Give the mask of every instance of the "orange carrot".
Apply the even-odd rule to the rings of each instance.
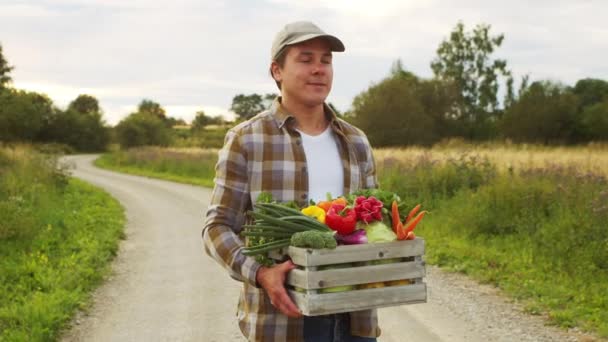
[[[405,230],[402,223],[400,222],[399,222],[396,229],[397,239],[400,240],[404,240],[407,236],[407,234],[405,232]]]
[[[427,212],[428,211],[423,211],[421,212],[405,226],[404,229],[406,235],[410,232],[412,232],[416,226],[424,216]]]
[[[421,207],[420,203],[411,210],[404,222],[404,224],[409,223],[409,222],[419,210]]]
[[[407,232],[407,235],[405,239],[406,240],[413,240],[415,239],[415,235],[411,230],[408,234]]]
[[[398,233],[397,227],[398,229],[398,224],[401,223],[399,213],[397,201],[393,201],[392,204],[392,227],[394,232],[397,233]]]

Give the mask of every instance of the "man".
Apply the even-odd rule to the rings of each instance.
[[[250,341],[374,341],[380,333],[375,309],[343,314],[304,318],[284,288],[285,276],[295,266],[289,261],[270,267],[261,266],[255,259],[243,255],[243,241],[237,234],[241,231],[246,212],[261,192],[270,192],[278,202],[296,201],[303,207],[310,199],[321,200],[328,191],[337,196],[362,188],[372,188],[377,186],[372,150],[366,137],[360,130],[338,118],[325,103],[333,82],[332,51],[345,51],[344,45],[337,37],[327,34],[311,22],[295,22],[287,25],[277,34],[272,46],[270,72],[281,92],[281,96],[275,100],[270,109],[233,128],[227,133],[224,146],[219,154],[214,188],[203,233],[206,252],[228,270],[233,278],[243,282],[237,313],[240,330]]]

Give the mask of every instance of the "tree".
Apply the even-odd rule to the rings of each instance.
[[[43,140],[66,144],[81,152],[96,152],[105,150],[109,142],[109,128],[105,126],[99,113],[95,113],[87,115],[72,109],[68,109],[64,111],[56,111],[51,118],[47,127],[45,128]]]
[[[509,108],[505,113],[500,124],[501,131],[504,136],[518,142],[524,142],[550,144],[575,142],[577,134],[578,99],[571,91],[561,84],[548,81],[538,81],[531,84],[518,101]]]
[[[273,102],[279,95],[275,93],[268,93],[263,96],[263,105],[265,109],[269,109]]]
[[[167,117],[166,121],[166,125],[169,127],[182,126],[188,125],[187,124],[185,120],[181,118]]]
[[[191,127],[192,130],[200,130],[211,123],[212,122],[212,118],[208,116],[202,110],[197,112],[196,111],[196,115],[192,122]]]
[[[0,92],[0,141],[35,141],[39,140],[40,135],[55,110],[52,102],[46,95],[8,88]]]
[[[501,76],[508,77],[512,74],[507,69],[507,61],[500,59],[491,60],[491,55],[502,43],[505,35],[489,36],[490,25],[480,24],[475,27],[472,32],[465,32],[464,24],[459,22],[451,33],[449,39],[442,42],[437,50],[437,57],[431,62],[431,67],[436,77],[442,80],[453,83],[458,87],[460,94],[457,109],[454,113],[463,123],[466,127],[466,136],[473,139],[483,137],[485,127],[495,119],[499,112],[497,96]]]
[[[160,105],[160,104],[148,99],[143,99],[138,106],[138,108],[137,112],[142,113],[148,113],[159,118],[160,119],[164,122],[167,118],[165,109]]]
[[[524,75],[521,80],[520,85],[516,94],[513,88],[514,84],[514,80],[513,77],[509,76],[506,81],[507,93],[504,100],[504,107],[505,111],[519,99],[525,92],[529,86],[529,75]]]
[[[195,117],[192,122],[191,126],[191,130],[198,131],[203,129],[209,125],[220,125],[224,124],[224,119],[220,116],[213,117],[207,116],[202,110],[197,112]]]
[[[608,98],[608,82],[598,79],[586,78],[578,81],[575,85],[572,90],[579,98],[580,104],[580,108],[583,109],[588,106],[597,104]]]
[[[105,124],[102,118],[102,112],[98,101],[95,97],[88,95],[80,95],[70,103],[65,111],[57,110],[51,115],[40,137],[41,141],[57,142],[69,145],[78,151],[85,152],[95,152],[105,150],[110,140],[109,133],[109,129]]]
[[[12,80],[13,79],[9,76],[10,72],[14,69],[14,67],[9,65],[3,54],[2,46],[0,43],[0,90],[4,89]]]
[[[231,110],[238,115],[240,119],[246,120],[251,118],[266,108],[264,104],[264,100],[262,96],[256,93],[249,95],[239,94],[234,97],[232,101]]]
[[[451,99],[448,95],[452,88],[438,80],[421,80],[413,74],[398,67],[392,68],[391,75],[377,84],[371,86],[365,91],[356,96],[352,104],[352,108],[345,117],[366,132],[373,146],[430,145],[439,140],[448,129],[450,120],[449,114],[456,92]]]
[[[120,121],[116,128],[116,137],[121,146],[125,148],[148,145],[167,146],[170,141],[170,131],[163,120],[162,121],[159,117],[148,112],[137,112],[132,114]]]
[[[599,140],[608,141],[608,96],[604,101],[585,107],[585,108],[581,115],[582,116],[581,121],[582,129],[587,140]]]
[[[98,100],[94,97],[90,95],[81,94],[74,100],[68,105],[68,109],[82,114],[100,114],[101,112]]]

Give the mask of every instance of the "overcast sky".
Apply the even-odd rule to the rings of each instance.
[[[346,52],[334,54],[334,86],[328,100],[342,110],[348,110],[355,96],[386,76],[393,62],[400,58],[405,68],[422,77],[431,77],[430,63],[439,44],[460,20],[469,30],[477,23],[491,24],[493,34],[504,33],[505,39],[496,56],[507,59],[508,65],[518,79],[525,74],[530,74],[531,80],[549,79],[571,84],[584,77],[608,79],[608,1],[579,1],[462,0],[458,1],[388,0],[367,1],[351,0],[253,0],[249,1],[157,0],[0,0],[0,41],[6,58],[16,67],[12,74],[15,87],[45,93],[60,107],[64,107],[79,94],[86,93],[99,98],[107,123],[114,124],[130,113],[143,98],[149,98],[164,106],[170,116],[191,120],[196,111],[203,109],[209,115],[227,114],[234,94],[276,92],[275,84],[268,74],[271,43],[275,34],[288,21],[311,20],[327,32],[337,36],[346,44]]]

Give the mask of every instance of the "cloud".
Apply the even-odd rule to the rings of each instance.
[[[460,19],[469,29],[479,22],[492,24],[492,34],[505,33],[505,41],[495,56],[506,59],[516,75],[530,74],[532,79],[551,78],[570,84],[583,77],[608,78],[608,65],[603,61],[608,53],[608,25],[603,17],[608,10],[608,3],[601,1],[544,1],[526,2],[519,0],[508,2],[469,0],[455,2],[391,0],[372,2],[359,0],[229,1],[178,0],[169,4],[159,0],[120,1],[116,0],[7,0],[0,4],[0,36],[5,55],[16,68],[12,74],[16,86],[47,93],[59,106],[65,106],[80,93],[90,93],[98,98],[109,122],[116,122],[129,113],[144,98],[149,98],[188,119],[195,108],[208,108],[216,112],[228,112],[232,98],[237,94],[277,92],[275,86],[268,74],[270,44],[276,32],[288,21],[308,19],[343,40],[347,49],[344,54],[336,54],[334,87],[328,100],[342,110],[347,110],[355,96],[386,76],[393,61],[400,58],[405,68],[423,77],[431,77],[430,63],[437,47]]]

